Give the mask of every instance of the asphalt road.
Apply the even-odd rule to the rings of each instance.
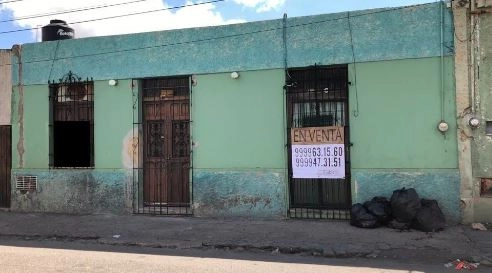
[[[0,272],[11,272],[15,273],[26,272],[116,272],[163,272],[182,273],[235,272],[239,273],[276,272],[290,273],[319,272],[355,273],[360,272],[368,273],[377,272],[406,273],[433,272],[454,272],[454,269],[445,268],[442,263],[406,261],[401,259],[392,259],[384,256],[375,259],[361,258],[333,259],[318,257],[260,252],[256,253],[221,250],[190,250],[158,249],[133,246],[111,246],[80,242],[76,242],[41,240],[27,240],[11,238],[0,238]],[[486,272],[491,268],[480,268],[476,272]]]

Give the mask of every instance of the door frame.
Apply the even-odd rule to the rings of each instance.
[[[352,200],[351,191],[350,137],[349,110],[349,94],[348,65],[320,66],[316,65],[308,67],[291,68],[286,71],[286,83],[285,87],[286,105],[286,137],[288,188],[288,199],[289,207],[287,215],[292,218],[329,219],[349,219]],[[315,105],[318,119],[313,121],[311,125],[299,127],[312,127],[336,125],[336,116],[332,124],[319,116],[319,108],[322,103],[343,103],[343,116],[340,120],[344,128],[345,178],[341,179],[315,178],[308,179],[298,178],[293,178],[293,174],[291,146],[291,128],[297,128],[293,123],[295,103],[309,104],[308,108],[312,108],[311,104]],[[333,204],[322,202],[330,198],[334,199]],[[310,202],[301,203],[298,199],[310,199]],[[331,191],[335,192],[332,197],[328,197]],[[301,115],[303,120],[307,117]],[[335,113],[338,111],[335,105]]]
[[[138,146],[139,150],[138,163],[134,164],[134,213],[173,215],[192,215],[192,182],[193,178],[192,173],[193,166],[192,147],[192,132],[191,109],[192,93],[191,76],[176,76],[174,77],[161,77],[138,79],[138,91],[133,93],[133,105],[135,130],[138,130],[138,138],[141,140]],[[146,91],[150,90],[144,81],[154,81],[162,83],[168,81],[172,82],[174,80],[182,84],[179,88],[185,88],[187,93],[184,98],[188,102],[187,119],[176,119],[176,122],[180,120],[188,124],[188,129],[186,141],[188,144],[188,161],[184,163],[187,169],[182,171],[183,181],[180,186],[184,188],[182,193],[186,193],[185,202],[178,204],[171,204],[167,202],[155,202],[155,204],[145,203],[146,190],[145,186],[148,173],[146,170],[147,137],[146,133],[147,124],[154,121],[148,120],[144,117],[145,113],[145,100],[144,95]],[[168,93],[167,94],[162,93],[154,103],[164,105],[163,101],[172,101],[172,98],[165,98],[165,96],[175,96]],[[163,130],[169,125],[173,127],[173,118],[165,120],[157,119],[153,122],[162,122]],[[171,86],[155,86],[155,89],[160,91]],[[163,161],[172,162],[171,158],[163,159]],[[172,135],[173,129],[167,133]],[[162,183],[169,183],[167,182],[157,182],[157,184]],[[180,101],[179,98],[174,101]],[[186,81],[186,86],[183,85]],[[161,170],[163,172],[164,166]]]
[[[12,157],[12,142],[11,125],[0,125],[0,156],[6,160],[4,161],[0,161],[0,208],[10,208],[11,202],[11,179]]]

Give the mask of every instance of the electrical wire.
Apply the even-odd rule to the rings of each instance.
[[[84,7],[76,9],[64,10],[55,12],[29,15],[21,17],[3,20],[0,20],[0,23],[25,20],[30,19],[43,17],[57,15],[85,11],[104,8],[105,8],[124,5],[136,3],[141,2],[148,1],[150,0],[133,0],[135,1],[124,2],[112,4],[99,5],[99,6]]]
[[[471,32],[469,36],[464,38],[464,39],[459,38],[457,34],[455,33],[454,32],[454,36],[459,42],[464,43],[468,41],[470,41],[474,34],[477,28],[477,21],[475,21]]]
[[[159,9],[140,12],[131,13],[123,14],[112,16],[98,18],[74,22],[70,22],[67,24],[77,24],[91,22],[104,20],[124,17],[138,15],[145,14],[162,11],[182,8],[195,6],[214,3],[220,2],[224,2],[226,0],[211,0],[213,1],[202,2],[172,7]],[[25,29],[20,29],[0,32],[0,34],[16,33],[17,32],[29,31],[39,29],[37,28],[23,28]]]
[[[95,53],[79,55],[75,55],[64,57],[60,57],[55,60],[71,59],[96,56],[134,51],[151,49],[164,47],[190,44],[237,37],[267,32],[274,31],[282,30],[283,26],[247,32],[214,37],[192,40],[180,42],[133,48],[117,50]],[[375,11],[366,13],[351,15],[351,18],[366,16],[382,13],[396,11],[410,8],[414,8],[420,6],[430,5],[432,3],[428,3],[411,6],[407,6]],[[287,26],[286,28],[294,28],[336,21],[341,20],[347,20],[347,15],[342,17],[328,19],[306,23],[295,24]],[[23,64],[36,63],[50,61],[53,59],[43,59],[41,60],[35,60],[23,62]],[[3,66],[8,65],[13,65],[11,64],[3,64]]]
[[[3,4],[17,2],[24,1],[22,0],[11,0],[7,1],[4,1],[0,2],[0,5]]]
[[[352,29],[350,19],[350,12],[347,12],[347,19],[349,31],[352,56],[353,65],[354,69],[354,79],[355,85],[354,83],[355,92],[356,108],[353,112],[354,117],[358,117],[359,115],[359,104],[358,95],[357,80],[356,63],[354,46]]]
[[[52,71],[53,71],[54,65],[56,58],[56,56],[58,52],[60,41],[61,40],[58,40],[56,46],[53,58],[53,61],[52,61],[50,70],[48,78],[48,83],[51,79]]]

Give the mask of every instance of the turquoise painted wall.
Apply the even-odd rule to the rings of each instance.
[[[45,84],[47,81],[60,78],[70,70],[82,76],[92,77],[97,80],[110,79],[123,79],[170,75],[204,74],[221,72],[283,68],[284,60],[282,20],[273,20],[232,25],[186,29],[59,41],[28,44],[22,45],[23,75],[23,85]],[[440,56],[440,3],[431,3],[418,6],[395,9],[365,10],[350,13],[350,24],[352,29],[355,59],[359,62]],[[303,17],[289,18],[287,22],[287,38],[288,64],[291,68],[312,65],[316,63],[326,65],[352,62],[348,13],[337,13]],[[451,10],[445,9],[444,18],[444,42],[446,55],[452,55],[453,38]],[[13,56],[13,85],[19,82],[17,59]]]
[[[440,207],[446,218],[447,223],[452,225],[459,223],[461,218],[460,211],[460,201],[459,197],[460,189],[460,178],[458,169],[359,169],[354,169],[352,172],[352,183],[353,195],[355,196],[354,203],[358,202],[361,203],[369,200],[376,196],[382,196],[390,198],[394,190],[404,187],[409,188],[415,188],[420,198],[433,199],[437,200]]]
[[[12,171],[12,179],[19,175],[33,175],[38,177],[37,190],[24,193],[18,191],[13,188],[11,207],[11,211],[34,212],[48,212],[81,214],[82,213],[127,213],[131,212],[132,205],[131,201],[132,195],[128,187],[132,182],[131,171],[120,169],[109,170],[71,169],[54,169],[50,170],[46,169],[42,170],[38,169],[16,169]]]
[[[197,75],[192,97],[193,151],[193,185],[194,211],[196,215],[275,216],[283,216],[286,210],[285,147],[284,107],[285,103],[283,86],[285,82],[283,70],[264,70],[260,71],[241,71],[239,79],[232,79],[228,73]]]

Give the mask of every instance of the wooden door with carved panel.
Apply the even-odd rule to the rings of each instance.
[[[144,80],[142,88],[142,106],[144,138],[143,164],[144,170],[144,182],[143,193],[145,206],[167,207],[178,207],[189,206],[190,200],[189,186],[190,180],[189,174],[190,166],[190,139],[189,80],[187,76],[177,78],[157,78]]]

